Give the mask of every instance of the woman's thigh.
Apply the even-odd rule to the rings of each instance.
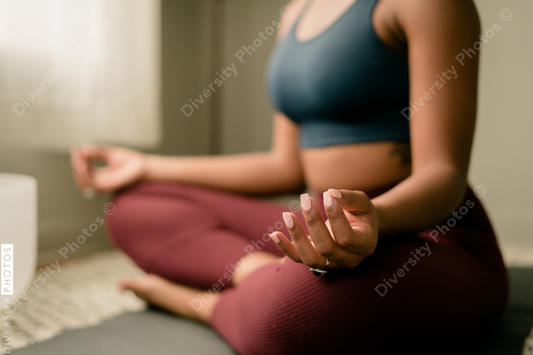
[[[174,281],[190,284],[191,279],[202,282],[194,286],[211,285],[215,276],[221,276],[243,256],[258,251],[266,251],[282,257],[282,254],[268,235],[275,230],[281,230],[287,234],[280,214],[291,207],[245,196],[194,186],[169,183],[142,183],[118,194],[114,200],[116,212],[108,218],[106,225],[111,239],[115,245],[123,250],[135,260],[145,271],[157,273]]]
[[[315,277],[307,267],[289,260],[283,265],[267,265],[247,277],[239,287],[225,291],[215,309],[212,321],[214,326],[239,353],[246,354],[347,353],[376,354],[412,347],[426,346],[467,336],[472,338],[479,331],[485,330],[499,319],[506,301],[506,280],[496,279],[472,256],[451,243],[433,243],[414,236],[404,236],[381,241],[374,254],[352,269],[329,270],[324,277]]]

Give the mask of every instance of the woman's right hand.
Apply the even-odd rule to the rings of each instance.
[[[90,188],[100,192],[110,192],[136,182],[142,179],[146,172],[146,164],[147,158],[145,154],[134,150],[125,148],[108,146],[95,146],[87,145],[77,149],[71,149],[71,160],[75,179],[78,186],[83,189]],[[91,165],[92,161],[100,161],[106,164],[104,167],[95,167]]]

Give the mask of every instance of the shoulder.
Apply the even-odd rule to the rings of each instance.
[[[280,13],[281,13],[280,25],[277,38],[279,40],[285,37],[285,36],[295,22],[299,16],[305,5],[308,0],[293,0],[281,9]]]
[[[472,0],[387,0],[394,9],[395,17],[398,24],[409,41],[409,36],[433,36],[435,40],[439,40],[452,37],[470,37],[471,40],[478,35],[480,31],[480,21],[476,7]]]

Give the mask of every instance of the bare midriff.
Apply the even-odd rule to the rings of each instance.
[[[371,142],[373,143],[352,144],[315,148],[307,148],[301,151],[301,159],[307,186],[314,190],[324,191],[330,188],[347,189],[366,191],[370,191],[388,187],[400,182],[409,176],[411,172],[410,153],[409,143],[387,142]]]

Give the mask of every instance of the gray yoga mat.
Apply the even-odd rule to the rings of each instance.
[[[196,322],[174,316],[155,308],[151,308],[144,312],[124,314],[94,327],[69,331],[47,341],[25,348],[12,351],[13,355],[90,355],[97,354],[132,355],[139,354],[178,355],[235,354],[222,338],[210,328]],[[475,351],[468,351],[468,355],[521,355],[524,342],[533,324],[533,269],[513,268],[509,270],[511,281],[511,292],[509,306],[500,325],[488,342]],[[460,354],[462,349],[457,349],[456,354]],[[428,349],[428,354],[433,353]],[[402,353],[400,348],[398,353]]]
[[[173,355],[179,354],[202,355],[231,355],[235,354],[229,345],[216,333],[209,327],[197,322],[175,316],[156,308],[149,308],[147,311],[123,314],[96,326],[68,331],[46,341],[24,348],[12,351],[16,355],[90,355],[99,354],[128,355],[142,354]]]

